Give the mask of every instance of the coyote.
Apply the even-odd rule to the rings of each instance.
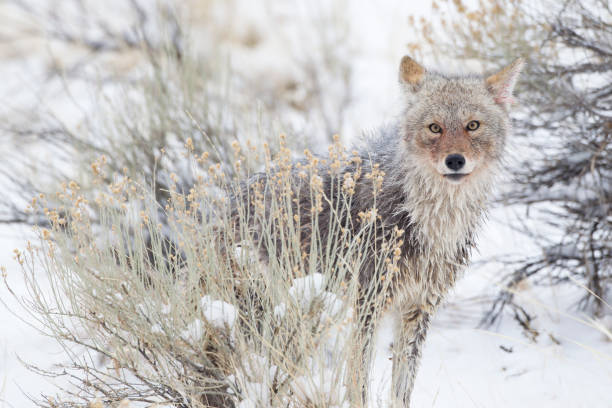
[[[393,406],[408,408],[423,344],[430,320],[438,305],[452,287],[468,260],[470,251],[474,244],[474,236],[486,210],[487,199],[503,159],[505,142],[511,128],[508,110],[511,103],[513,89],[523,64],[520,58],[499,72],[485,78],[478,76],[447,76],[429,71],[406,55],[400,63],[399,78],[404,92],[405,106],[396,129],[373,148],[374,160],[385,170],[386,175],[379,213],[390,222],[399,222],[410,237],[402,275],[393,291],[393,303],[397,317],[393,350],[392,391]]]
[[[400,63],[399,78],[405,104],[395,125],[382,129],[359,150],[364,174],[376,167],[386,174],[374,203],[371,182],[362,178],[356,181],[350,212],[354,216],[375,207],[382,226],[377,236],[383,236],[394,230],[404,231],[399,274],[395,274],[387,294],[391,309],[397,317],[393,344],[392,403],[393,407],[408,407],[424,340],[432,316],[467,264],[477,230],[486,210],[487,199],[503,159],[505,141],[511,129],[508,111],[512,101],[512,92],[523,63],[520,58],[497,73],[487,77],[475,75],[449,76],[428,70],[407,55]],[[360,286],[367,289],[379,284],[372,264],[366,262],[358,272]],[[317,225],[320,238],[327,237],[333,208],[321,206]],[[309,216],[313,205],[308,192],[304,191],[297,205],[303,210],[299,213]],[[371,362],[370,352],[363,349],[362,370],[367,372]],[[322,184],[331,191],[332,180],[324,179],[331,172],[321,170]],[[354,406],[366,406],[366,378],[363,392]],[[302,219],[302,225],[307,229],[311,219]],[[375,325],[377,316],[371,315],[369,323]],[[266,175],[261,175],[256,180],[266,182]],[[370,251],[376,251],[377,245],[370,245]],[[371,336],[372,330],[365,330],[366,336]],[[296,189],[308,188],[304,183]]]

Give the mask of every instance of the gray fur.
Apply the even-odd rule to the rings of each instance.
[[[486,204],[502,156],[506,138],[511,129],[507,111],[513,84],[520,69],[520,61],[486,80],[480,76],[447,76],[427,71],[411,59],[405,56],[400,67],[400,82],[404,92],[405,106],[395,125],[380,129],[377,134],[367,139],[359,151],[362,162],[362,174],[369,173],[376,163],[385,174],[381,190],[376,199],[376,206],[381,222],[377,237],[387,239],[395,227],[405,231],[400,272],[396,274],[387,295],[397,318],[393,351],[393,407],[408,407],[424,340],[431,318],[467,264],[471,250],[474,246],[474,236],[484,216]],[[349,219],[357,219],[359,213],[375,207],[371,181],[361,177],[356,184]],[[306,246],[312,233],[310,211],[312,204],[307,183],[300,181],[295,177],[295,188],[301,198],[298,204],[302,215],[300,221]],[[444,156],[453,152],[465,155],[470,174],[459,183],[449,181],[444,174]],[[359,271],[360,284],[364,291],[379,285],[374,265],[366,262]],[[324,240],[329,236],[328,231],[331,209],[324,205],[319,217],[319,236]],[[333,177],[322,167],[323,191],[330,196],[337,194],[332,187]],[[481,124],[478,132],[466,132],[466,122],[470,120],[478,120]],[[427,126],[433,122],[440,124],[444,130],[443,136],[433,135]],[[364,360],[359,363],[370,368],[370,349],[363,351]],[[375,326],[379,316],[372,315],[363,320]],[[363,332],[369,339],[373,332],[367,326]],[[354,165],[348,165],[341,173],[354,171]],[[363,400],[354,402],[358,406],[366,405]],[[261,175],[256,178],[265,182],[267,176]],[[375,251],[376,245],[372,244],[369,249]]]

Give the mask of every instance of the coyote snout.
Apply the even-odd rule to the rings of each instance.
[[[447,156],[445,160],[445,164],[448,168],[454,172],[457,172],[463,168],[466,162],[465,158],[463,155],[459,154],[452,154],[448,156]],[[447,176],[451,175],[453,174],[447,174]]]

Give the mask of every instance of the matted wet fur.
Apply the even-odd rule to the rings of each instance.
[[[433,313],[454,284],[467,263],[474,244],[474,236],[485,215],[487,200],[503,158],[505,141],[511,130],[508,110],[512,100],[512,91],[522,65],[520,59],[493,75],[485,77],[477,75],[449,76],[429,71],[409,57],[404,57],[400,65],[399,80],[403,90],[404,108],[395,125],[381,129],[358,150],[362,175],[376,170],[385,174],[376,196],[370,179],[362,177],[356,180],[346,226],[351,227],[360,214],[375,208],[379,219],[376,240],[387,240],[398,229],[404,231],[399,273],[394,274],[392,283],[386,292],[396,319],[393,347],[392,402],[393,407],[408,407],[424,340]],[[296,196],[304,245],[308,246],[311,236],[311,209],[313,205],[309,184],[295,177]],[[380,284],[373,262],[365,262],[359,271],[359,281],[364,294]],[[324,246],[328,236],[332,208],[324,202],[318,212],[318,234]],[[331,203],[338,198],[339,190],[333,187],[335,181],[328,169],[321,166],[322,190]],[[244,193],[234,198],[247,201],[249,186],[267,184],[267,175],[261,174],[246,183]],[[369,346],[356,361],[365,369],[355,371],[367,372],[371,362]],[[367,406],[367,398],[365,390],[352,405]],[[339,173],[354,173],[356,164],[348,164]],[[375,325],[379,315],[372,315],[360,320]],[[373,335],[368,325],[363,331],[367,337]],[[378,246],[373,241],[367,250],[376,251]],[[368,313],[368,308],[361,308],[362,313]]]

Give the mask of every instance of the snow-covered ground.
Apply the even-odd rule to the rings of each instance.
[[[15,408],[34,406],[25,394],[38,398],[41,393],[54,393],[53,384],[47,379],[37,375],[27,369],[23,363],[41,364],[45,367],[49,368],[56,362],[65,360],[62,350],[54,340],[41,334],[36,328],[23,321],[26,316],[3,283],[0,292],[0,299],[10,310],[0,304],[0,407]],[[19,266],[16,261],[12,259],[14,249],[24,247],[25,242],[28,231],[20,227],[1,226],[0,231],[0,265],[6,266],[6,281],[17,296],[22,297],[27,295]]]
[[[470,268],[447,304],[436,317],[427,340],[413,396],[414,407],[572,407],[607,408],[612,406],[612,340],[603,334],[606,327],[612,329],[611,321],[602,321],[603,329],[595,327],[585,316],[567,309],[582,294],[581,289],[570,285],[558,288],[526,287],[520,294],[529,312],[538,316],[532,326],[540,333],[535,342],[530,340],[508,314],[499,326],[489,329],[475,328],[488,303],[477,300],[484,293],[491,293],[498,271],[495,267]],[[53,382],[28,370],[19,359],[47,368],[67,359],[56,343],[2,307],[0,317],[0,407],[24,407],[34,405],[25,394],[38,398],[42,392],[53,392]],[[372,379],[372,394],[377,401],[385,401],[388,395],[391,370],[390,345],[392,340],[391,321],[388,316],[381,324]],[[25,230],[4,226],[0,231],[0,245],[4,253],[0,264],[7,266],[7,280],[18,295],[26,295],[18,265],[11,259],[12,248],[23,247]],[[492,248],[498,253],[500,243],[516,248],[519,237],[493,220],[481,235],[483,257]],[[1,287],[0,296],[17,313],[22,312],[6,289]]]
[[[483,294],[492,292],[495,288],[496,276],[500,271],[494,264],[478,268],[470,268],[444,307],[435,318],[424,349],[422,364],[416,381],[412,404],[418,407],[612,407],[612,321],[609,310],[607,317],[596,323],[569,306],[576,304],[584,289],[572,284],[553,288],[525,286],[517,295],[528,312],[538,317],[531,324],[539,333],[535,341],[529,339],[509,313],[505,314],[501,324],[489,329],[477,328],[479,320],[490,303],[479,300]],[[493,255],[517,253],[533,250],[528,241],[499,221],[509,216],[506,210],[500,209],[493,213],[492,219],[480,236],[480,253],[474,261]],[[390,322],[388,319],[380,337],[374,376],[383,383],[382,388],[388,386],[391,369],[388,344],[391,334]]]
[[[469,269],[445,307],[438,314],[428,337],[413,396],[414,407],[572,407],[612,408],[612,339],[604,335],[605,330],[612,331],[612,308],[607,309],[608,317],[600,322],[599,328],[572,307],[585,290],[572,284],[554,288],[523,287],[520,294],[529,312],[537,317],[532,325],[540,333],[535,341],[529,339],[509,314],[498,325],[489,329],[476,329],[479,319],[488,306],[485,297],[495,292],[501,265],[489,264]],[[391,0],[386,2],[346,1],[352,29],[349,33],[350,44],[343,51],[352,60],[354,101],[348,109],[345,131],[369,128],[391,119],[397,107],[396,68],[410,35],[408,15],[426,15],[430,4]],[[36,396],[53,390],[52,380],[38,376],[25,368],[19,359],[46,368],[65,359],[59,346],[0,305],[0,408],[33,406],[25,394]],[[508,220],[516,216],[506,209],[496,209],[479,239],[479,253],[474,261],[496,255],[534,252],[534,246],[520,234],[506,226]],[[2,77],[12,79],[0,85],[1,97],[13,102],[27,93],[34,96],[43,71],[38,60],[23,50],[4,59],[0,69]],[[3,225],[0,229],[0,264],[7,267],[7,280],[18,296],[25,295],[18,266],[12,258],[12,248],[24,247],[28,230]],[[390,325],[388,320],[380,327],[372,393],[385,400],[388,391],[391,369],[389,358]],[[253,75],[270,75],[270,61],[285,61],[274,53],[279,52],[278,39],[271,38],[260,50],[240,51],[234,61],[241,61],[253,69]],[[276,36],[274,29],[266,25],[261,10],[253,11],[253,3],[242,1],[246,8],[236,17],[262,30],[263,39]],[[0,298],[15,312],[22,313],[3,284],[0,288]],[[297,11],[308,14],[325,3],[316,1],[317,6],[285,7],[285,14]],[[33,52],[44,53],[48,51],[38,43]],[[5,155],[19,155],[21,151],[5,152]],[[301,19],[301,24],[307,24],[308,19]]]

